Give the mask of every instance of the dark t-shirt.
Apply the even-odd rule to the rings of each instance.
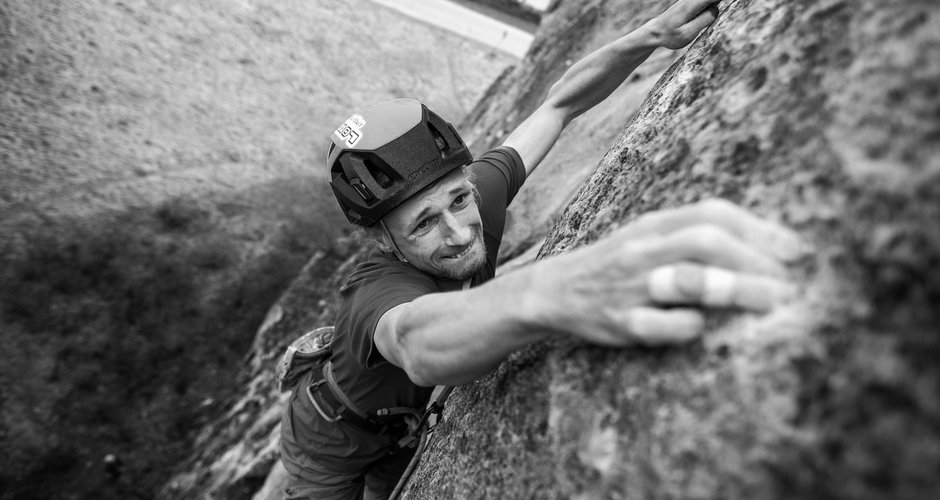
[[[386,361],[374,346],[373,337],[378,321],[389,309],[427,294],[460,290],[464,282],[435,277],[398,260],[392,255],[376,252],[351,274],[341,292],[343,299],[337,317],[332,360],[337,381],[353,402],[363,411],[372,412],[381,408],[400,406],[424,408],[434,387],[420,387],[413,384],[403,370]],[[487,152],[469,166],[476,188],[480,196],[479,205],[487,256],[485,266],[471,278],[472,287],[494,278],[497,258],[505,222],[506,209],[525,179],[525,170],[517,153],[509,147],[501,147]]]
[[[463,282],[436,278],[386,255],[377,252],[354,270],[341,291],[343,299],[336,321],[332,360],[338,384],[359,409],[371,413],[380,408],[405,406],[420,409],[426,406],[433,388],[414,386],[404,371],[385,360],[374,346],[373,337],[378,320],[391,308],[430,293],[455,291],[462,288]],[[330,423],[319,417],[302,388],[291,392],[282,420],[281,460],[289,472],[297,477],[336,477],[366,468],[386,454],[392,437],[372,434],[344,422]],[[497,257],[505,222],[506,209],[525,179],[525,170],[518,153],[511,148],[501,147],[487,152],[469,166],[480,198],[479,203],[487,255],[485,267],[471,278],[471,285],[478,285],[494,277]]]

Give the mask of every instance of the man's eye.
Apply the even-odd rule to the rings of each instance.
[[[454,200],[453,204],[456,206],[461,206],[465,204],[467,200],[467,196],[462,194],[463,195],[458,195]]]
[[[429,227],[430,223],[430,219],[425,219],[421,221],[415,226],[415,231],[421,231]]]

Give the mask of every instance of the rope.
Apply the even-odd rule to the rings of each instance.
[[[429,419],[432,414],[441,415],[447,398],[454,388],[453,386],[446,386],[435,400],[428,408],[419,422],[414,432],[416,433],[420,432],[420,436],[419,443],[414,454],[392,493],[388,500],[397,500],[402,491],[415,469],[426,446],[428,438],[428,434],[433,428],[428,427]]]
[[[404,486],[410,478],[420,459],[420,457],[427,443],[428,430],[427,425],[424,425],[421,431],[420,440],[415,453],[412,457],[402,476],[396,486],[389,498],[389,500],[397,500],[402,491]]]

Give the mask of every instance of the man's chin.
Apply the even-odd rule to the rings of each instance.
[[[484,251],[479,251],[467,256],[459,262],[459,269],[456,262],[444,267],[441,274],[448,279],[460,281],[468,279],[480,271],[486,265],[486,255]]]
[[[456,280],[465,280],[470,278],[479,272],[486,264],[485,255],[483,255],[477,260],[475,259],[472,263],[468,265],[466,271],[456,278]]]

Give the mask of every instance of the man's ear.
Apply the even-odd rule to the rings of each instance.
[[[407,260],[398,248],[383,219],[378,222],[383,230],[380,246],[380,248],[383,252],[392,253],[402,262],[407,263]]]
[[[393,250],[387,234],[382,234],[374,241],[379,250],[384,253],[393,253]]]

